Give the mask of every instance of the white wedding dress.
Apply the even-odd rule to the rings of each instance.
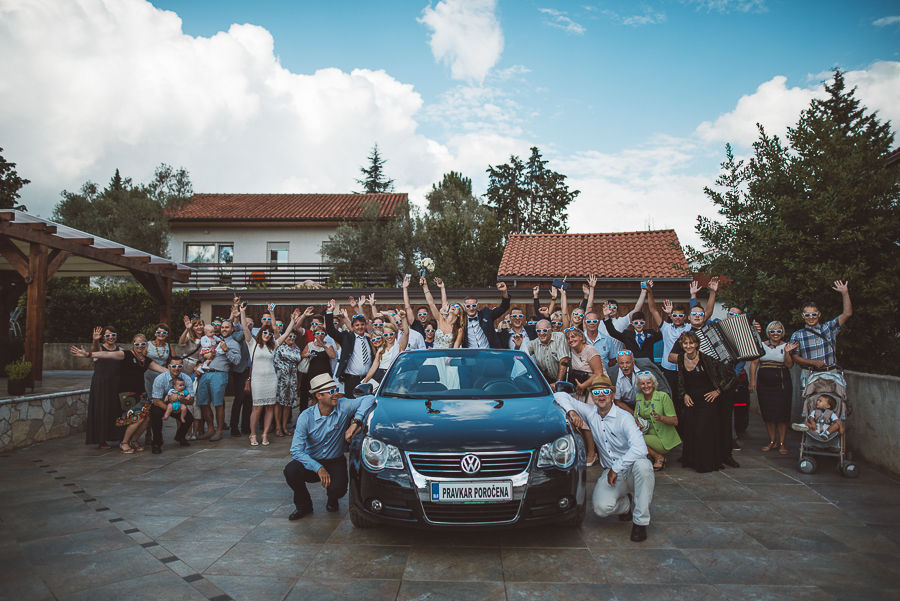
[[[448,390],[459,389],[459,385],[458,368],[454,366],[447,366],[448,359],[435,358],[425,360],[424,364],[429,365],[435,365],[439,373],[441,383],[445,385]],[[435,331],[434,349],[447,349],[452,348],[453,341],[453,337],[452,333],[446,334],[439,329]]]

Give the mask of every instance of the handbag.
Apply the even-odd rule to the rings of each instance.
[[[245,393],[250,394],[252,393],[251,381],[253,360],[255,356],[255,352],[258,346],[257,343],[254,347],[250,362],[251,366],[251,372],[246,381],[245,380],[244,391]]]

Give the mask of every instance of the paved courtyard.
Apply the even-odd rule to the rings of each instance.
[[[803,477],[796,470],[796,451],[786,457],[758,451],[766,440],[757,416],[742,440],[745,449],[735,455],[743,467],[704,475],[672,466],[658,475],[648,540],[638,545],[627,540],[631,525],[589,514],[582,529],[545,528],[509,532],[433,533],[394,528],[356,530],[350,523],[345,499],[338,514],[325,513],[321,487],[314,492],[315,513],[295,523],[286,519],[292,508],[281,471],[288,458],[289,438],[274,438],[272,446],[251,448],[246,437],[194,443],[188,449],[172,444],[172,425],[168,424],[163,455],[141,452],[130,456],[85,446],[80,434],[0,455],[0,598],[21,601],[51,599],[104,601],[125,599],[290,601],[452,599],[518,600],[573,599],[721,599],[900,600],[900,480],[864,464],[859,480],[844,480],[826,459],[817,474]],[[591,467],[590,478],[595,482],[601,470]]]

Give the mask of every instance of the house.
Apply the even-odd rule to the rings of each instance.
[[[383,219],[389,219],[399,205],[409,199],[406,193],[368,194],[226,194],[204,193],[194,195],[190,202],[168,214],[171,231],[169,250],[175,260],[195,267],[192,274],[191,287],[244,287],[255,284],[294,283],[309,279],[322,282],[331,276],[330,266],[323,260],[323,249],[340,224],[360,220],[364,206],[370,202],[380,202]]]
[[[582,295],[581,286],[592,273],[598,278],[595,300],[598,304],[608,299],[616,299],[622,304],[635,302],[640,292],[640,281],[654,279],[654,296],[660,304],[664,298],[684,301],[689,298],[689,286],[692,279],[688,271],[688,264],[674,230],[649,230],[634,232],[572,234],[546,234],[512,235],[508,240],[498,272],[498,280],[505,282],[510,289],[540,287],[549,289],[553,280],[565,277],[570,284],[569,303],[580,302]],[[541,296],[545,305],[549,298],[546,293]]]

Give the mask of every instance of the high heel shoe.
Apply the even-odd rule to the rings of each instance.
[[[251,446],[259,446],[256,435],[250,435],[249,437]]]
[[[263,434],[262,437],[262,442],[261,444],[265,446],[270,444],[269,440],[268,442],[267,434]]]

